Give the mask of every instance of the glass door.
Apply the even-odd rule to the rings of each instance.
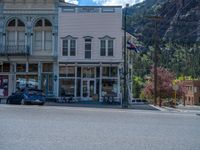
[[[53,74],[42,74],[42,89],[46,96],[54,94],[53,93]]]
[[[84,79],[82,83],[82,96],[84,100],[92,100],[92,98],[95,93],[95,81],[92,79]]]

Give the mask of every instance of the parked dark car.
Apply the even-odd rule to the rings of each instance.
[[[42,92],[42,90],[30,89],[24,89],[23,91],[19,91],[14,93],[8,97],[6,103],[9,104],[33,104],[44,105],[45,101],[45,97]]]

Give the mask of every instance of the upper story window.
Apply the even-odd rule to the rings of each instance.
[[[39,20],[35,23],[34,32],[34,46],[32,46],[36,49],[34,50],[44,50],[51,51],[52,49],[52,25],[50,21],[46,19],[41,19]]]
[[[85,37],[85,58],[87,59],[91,59],[92,43],[92,37]]]
[[[70,36],[66,36],[68,37],[64,37],[62,40],[62,56],[76,56],[76,40],[77,38]]]
[[[100,56],[113,56],[114,54],[114,38],[108,37],[110,36],[106,36],[102,38],[100,38]]]
[[[16,18],[11,20],[10,20],[7,25],[6,30],[6,45],[11,46],[17,45],[20,46],[24,46],[25,44],[25,24],[20,20]]]

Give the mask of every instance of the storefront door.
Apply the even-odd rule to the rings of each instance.
[[[83,100],[92,100],[92,97],[95,93],[95,80],[93,79],[84,79],[82,83],[82,94]]]
[[[42,74],[42,89],[46,96],[49,96],[53,94],[53,74],[52,74],[44,73],[46,74]]]

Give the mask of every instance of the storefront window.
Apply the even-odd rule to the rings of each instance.
[[[95,68],[87,67],[88,68],[83,68],[83,77],[86,78],[94,78],[95,76]]]
[[[4,63],[3,66],[3,72],[10,72],[10,63]]]
[[[44,63],[42,67],[42,71],[45,72],[53,72],[53,64],[51,63]]]
[[[75,77],[75,67],[74,67],[60,66],[59,69],[59,73],[60,71],[59,76],[62,77]]]
[[[65,96],[74,96],[75,84],[75,80],[73,79],[60,79],[60,93],[59,91],[60,95],[60,96],[65,94]]]
[[[115,67],[111,67],[110,69],[111,77],[117,77],[117,69],[119,68]]]
[[[0,75],[0,96],[8,96],[8,76],[6,75]]]
[[[103,67],[103,76],[105,77],[109,77],[109,67]]]
[[[66,77],[66,67],[64,66],[60,66],[59,69],[59,77]]]
[[[77,77],[81,77],[81,67],[78,67],[77,70]]]
[[[67,67],[67,77],[75,77],[75,67]]]
[[[38,72],[38,64],[29,64],[29,72]]]
[[[80,97],[81,95],[81,79],[77,79],[77,92],[76,90],[77,94],[77,97]]]
[[[17,75],[16,78],[16,88],[17,90],[21,90],[27,88],[38,89],[38,76],[36,75]]]
[[[97,67],[96,70],[96,77],[100,77],[100,67]]]
[[[16,72],[26,72],[26,64],[16,64]]]
[[[103,67],[103,77],[117,77],[117,67]]]
[[[117,86],[118,88],[117,80],[107,80],[103,79],[102,82],[102,93],[103,91],[102,95],[107,94],[112,94],[110,93],[114,94],[117,94]]]

